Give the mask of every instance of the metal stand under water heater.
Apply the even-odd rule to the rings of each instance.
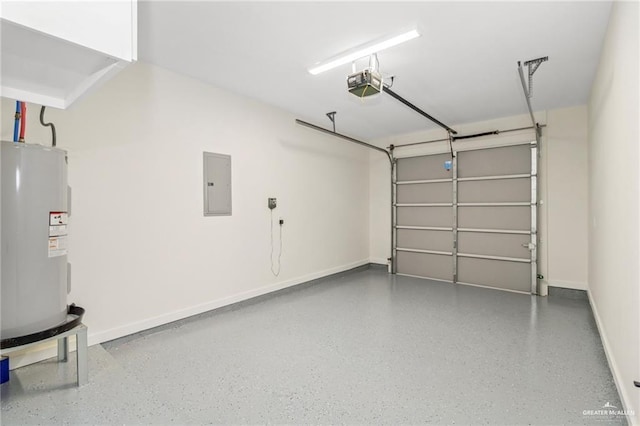
[[[54,147],[31,144],[2,141],[0,154],[1,168],[1,345],[2,350],[53,338],[80,325],[84,309],[72,305],[67,307],[67,293],[70,288],[67,258],[68,223],[70,213],[67,180],[67,156],[65,151]]]

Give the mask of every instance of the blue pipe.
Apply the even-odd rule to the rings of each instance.
[[[13,141],[18,143],[19,135],[20,116],[21,110],[21,103],[20,101],[16,101],[16,112],[14,126],[14,132]]]

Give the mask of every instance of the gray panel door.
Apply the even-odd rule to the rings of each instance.
[[[231,158],[229,155],[204,152],[203,155],[204,165],[203,169],[204,187],[204,216],[210,216],[231,215],[232,211],[231,174]]]
[[[451,281],[453,273],[453,218],[452,214],[453,198],[453,185],[452,170],[445,168],[445,162],[450,161],[449,155],[432,155],[397,159],[396,212],[397,231],[396,238],[396,273],[440,280]]]
[[[514,146],[459,152],[457,156],[457,184],[458,188],[457,201],[458,209],[457,282],[473,284],[510,290],[530,292],[532,287],[530,241],[532,217],[532,166],[530,145],[518,145]]]
[[[537,150],[535,144],[520,145],[458,152],[450,167],[444,162],[452,160],[448,154],[397,159],[396,198],[396,273],[522,292],[536,292],[536,206],[536,162]]]

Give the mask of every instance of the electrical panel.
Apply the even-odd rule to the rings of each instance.
[[[208,216],[232,215],[231,169],[231,156],[228,155],[204,152],[203,156],[204,168],[203,172],[204,182],[204,215]]]

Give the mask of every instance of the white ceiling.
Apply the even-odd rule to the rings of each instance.
[[[337,131],[365,140],[438,127],[387,95],[362,100],[346,92],[346,75],[352,70],[349,64],[313,77],[307,71],[308,67],[346,50],[388,34],[417,27],[422,37],[379,53],[380,68],[384,75],[395,75],[394,91],[441,121],[453,127],[458,124],[527,113],[526,105],[517,70],[517,62],[549,55],[535,74],[532,104],[535,111],[586,103],[597,65],[612,2],[183,2],[153,1],[139,3],[139,59],[291,111],[300,118],[331,128],[326,112],[337,111]]]

